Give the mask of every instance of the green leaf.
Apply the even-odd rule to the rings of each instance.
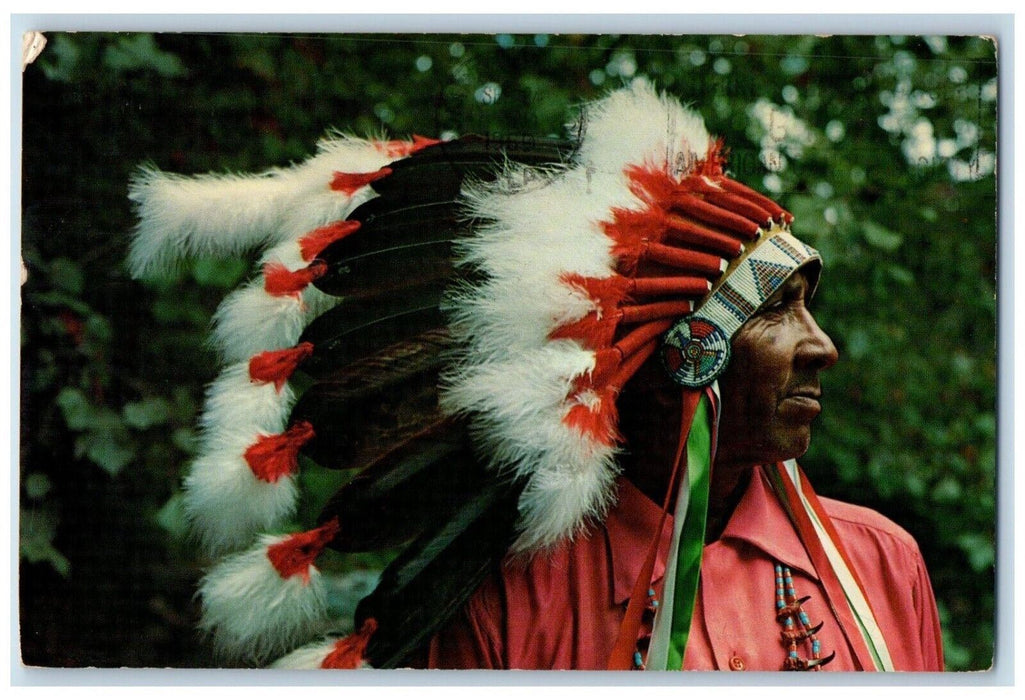
[[[185,510],[183,493],[175,492],[165,503],[155,515],[155,520],[157,524],[171,535],[174,539],[182,540],[187,537],[189,529],[188,519]]]
[[[130,402],[123,407],[122,412],[125,424],[132,428],[142,430],[167,423],[170,417],[171,409],[169,402],[165,399],[158,397],[150,397],[137,402]]]
[[[962,488],[960,483],[955,479],[951,477],[946,477],[938,482],[933,488],[931,495],[932,500],[937,503],[953,503],[958,501],[962,495]]]
[[[58,517],[52,512],[38,509],[22,508],[20,515],[20,527],[19,550],[20,556],[31,563],[47,562],[63,577],[67,578],[70,574],[70,561],[54,547],[53,543],[58,523]]]
[[[26,494],[29,499],[37,500],[45,496],[51,490],[52,485],[48,477],[42,473],[36,472],[27,475],[24,479],[23,484]]]
[[[238,258],[223,260],[208,258],[196,259],[192,266],[192,275],[196,282],[202,285],[228,289],[237,286],[249,269],[247,261]]]
[[[868,332],[861,328],[853,328],[847,337],[847,345],[846,350],[848,355],[853,361],[864,357],[872,350],[872,343]]]
[[[865,241],[872,246],[887,252],[894,252],[900,247],[903,241],[903,237],[898,233],[892,231],[875,222],[869,220],[862,223],[863,228],[862,230]]]
[[[98,409],[92,417],[89,431],[79,437],[75,444],[76,456],[80,457],[84,456],[114,477],[136,456],[137,448],[131,441],[119,414],[109,409]]]
[[[74,295],[80,295],[84,288],[84,275],[80,265],[73,261],[66,258],[57,258],[51,263],[50,270],[50,274],[51,280],[56,288]]]
[[[62,34],[58,34],[50,40],[38,63],[47,78],[54,81],[68,83],[74,80],[80,53],[77,43],[67,36]]]
[[[888,266],[887,270],[892,279],[903,286],[912,286],[915,280],[912,272],[906,268],[896,264]]]
[[[996,436],[996,418],[994,412],[982,412],[975,417],[974,422],[974,427],[985,436],[991,438]]]
[[[171,435],[171,440],[173,444],[187,454],[193,454],[197,450],[198,444],[198,438],[194,430],[186,427],[182,427],[173,431]]]
[[[119,37],[115,44],[107,47],[103,57],[106,66],[116,72],[140,69],[149,69],[164,77],[172,77],[184,74],[184,68],[177,56],[160,50],[152,34],[136,34]]]
[[[107,346],[114,335],[109,320],[105,317],[95,313],[89,315],[85,320],[84,325],[86,336],[91,342],[101,346]]]
[[[974,571],[979,572],[985,571],[992,567],[995,561],[994,546],[990,538],[980,533],[965,533],[957,538],[958,545],[968,558],[970,565]]]
[[[136,451],[133,446],[121,444],[107,436],[94,435],[86,450],[86,456],[93,462],[102,468],[108,473],[113,476],[117,475],[134,457]]]
[[[56,399],[56,403],[61,410],[65,421],[69,429],[76,431],[81,431],[86,429],[92,421],[94,412],[92,405],[82,391],[72,386],[61,390]]]
[[[85,303],[76,297],[65,292],[54,290],[54,291],[35,293],[30,294],[29,298],[32,303],[46,306],[59,307],[66,307],[70,310],[83,316],[92,313],[92,309]]]

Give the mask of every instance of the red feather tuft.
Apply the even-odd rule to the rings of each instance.
[[[284,264],[278,262],[265,264],[263,270],[265,280],[264,285],[265,291],[272,296],[292,296],[298,299],[302,291],[314,280],[324,275],[328,268],[326,262],[319,260],[314,260],[309,266],[293,271],[289,270]]]
[[[416,134],[413,134],[412,139],[412,145],[411,152],[414,153],[429,147],[443,142],[439,139],[436,139]]]
[[[281,478],[296,471],[298,464],[298,452],[304,444],[315,436],[313,425],[306,421],[300,421],[283,433],[275,435],[263,435],[245,451],[244,458],[256,477],[261,480],[270,483],[275,483]]]
[[[574,404],[563,417],[564,423],[605,446],[612,446],[621,440],[617,425],[618,421],[618,413],[616,405],[616,392],[611,389],[606,389],[596,393],[591,402]]]
[[[280,392],[285,383],[300,363],[312,354],[314,347],[312,343],[304,342],[294,347],[273,351],[266,351],[253,356],[249,362],[249,373],[251,381],[255,383],[274,383],[276,389]]]
[[[605,388],[618,371],[623,355],[619,349],[606,347],[595,351],[595,363],[591,371],[579,376],[574,380],[571,395],[578,395],[584,392],[601,390]]]
[[[359,631],[337,641],[332,650],[322,661],[321,668],[328,669],[357,669],[363,664],[365,651],[370,639],[377,629],[377,621],[373,618],[367,618]]]
[[[339,191],[347,195],[351,195],[361,188],[375,181],[386,177],[392,173],[391,169],[387,167],[383,167],[377,171],[366,173],[351,173],[335,172],[329,187],[333,190]]]
[[[579,340],[586,347],[590,349],[610,346],[621,317],[618,308],[627,297],[627,292],[632,283],[628,278],[618,275],[603,278],[587,277],[574,273],[569,273],[562,276],[562,282],[583,292],[595,303],[598,308],[575,321],[563,324],[551,332],[549,337],[553,339],[565,338]]]
[[[575,273],[567,273],[560,278],[563,283],[576,288],[587,294],[589,298],[593,300],[604,308],[614,308],[627,299],[628,292],[632,285],[630,279],[620,275],[613,275],[606,277],[588,277]]]
[[[595,349],[609,346],[613,339],[621,316],[618,312],[602,315],[594,311],[575,321],[566,323],[553,330],[549,335],[549,339],[570,339],[580,341],[581,345],[588,349]]]
[[[644,166],[631,166],[626,169],[626,174],[630,181],[630,189],[637,196],[649,204],[670,200],[677,187],[677,183],[673,179],[663,168],[655,168]]]
[[[308,583],[310,578],[310,567],[322,551],[334,538],[340,530],[338,519],[334,518],[318,528],[305,532],[295,534],[282,541],[272,545],[267,550],[267,557],[283,580],[297,575]]]
[[[315,229],[302,237],[299,241],[301,255],[303,260],[308,262],[317,257],[328,245],[353,233],[361,227],[360,221],[338,221]]]

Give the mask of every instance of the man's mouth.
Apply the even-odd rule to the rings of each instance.
[[[783,402],[788,408],[801,414],[808,418],[814,418],[821,410],[821,390],[817,388],[803,388],[792,391],[787,394]]]

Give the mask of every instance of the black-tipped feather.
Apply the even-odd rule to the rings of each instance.
[[[318,383],[331,386],[331,394],[337,400],[353,400],[374,395],[386,388],[407,381],[416,375],[429,370],[438,370],[444,363],[444,356],[452,344],[448,328],[437,328],[415,335],[381,349],[377,352],[350,363],[328,368],[325,372],[318,374]]]
[[[451,231],[445,231],[445,238],[433,240],[419,231],[413,231],[407,242],[391,247],[336,259],[322,257],[328,264],[327,273],[315,282],[320,291],[339,297],[362,297],[374,294],[378,289],[398,284],[409,285],[435,282],[443,284],[453,276]]]
[[[450,519],[435,530],[424,534],[402,552],[385,571],[375,591],[361,602],[356,612],[357,626],[370,617],[376,618],[379,626],[367,649],[367,658],[376,668],[394,668],[408,663],[411,655],[417,653],[463,604],[501,560],[513,539],[519,486],[494,480],[467,501]]]
[[[325,507],[320,518],[322,523],[337,516],[341,528],[331,547],[341,551],[366,551],[395,547],[408,542],[425,530],[434,528],[446,520],[469,499],[475,498],[487,485],[489,478],[472,458],[465,436],[458,430],[448,435],[421,437],[412,440],[360,474],[335,494]]]
[[[427,371],[412,376],[400,383],[391,384],[374,393],[355,398],[345,390],[337,391],[332,384],[317,384],[308,389],[292,411],[293,421],[306,420],[313,425],[315,436],[303,447],[303,452],[327,469],[361,469],[379,459],[398,445],[445,418],[438,406],[437,371]]]
[[[392,293],[382,294],[349,303],[344,302],[314,320],[301,335],[300,342],[311,342],[314,347],[313,354],[303,363],[302,370],[315,378],[319,378],[348,363],[375,355],[384,348],[429,331],[446,327],[446,321],[439,308],[445,289],[444,281],[433,281],[423,285],[419,284]]]

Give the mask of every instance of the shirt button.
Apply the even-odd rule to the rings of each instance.
[[[741,671],[745,670],[745,664],[743,659],[739,656],[733,656],[729,661],[729,666],[731,670],[736,671]]]

